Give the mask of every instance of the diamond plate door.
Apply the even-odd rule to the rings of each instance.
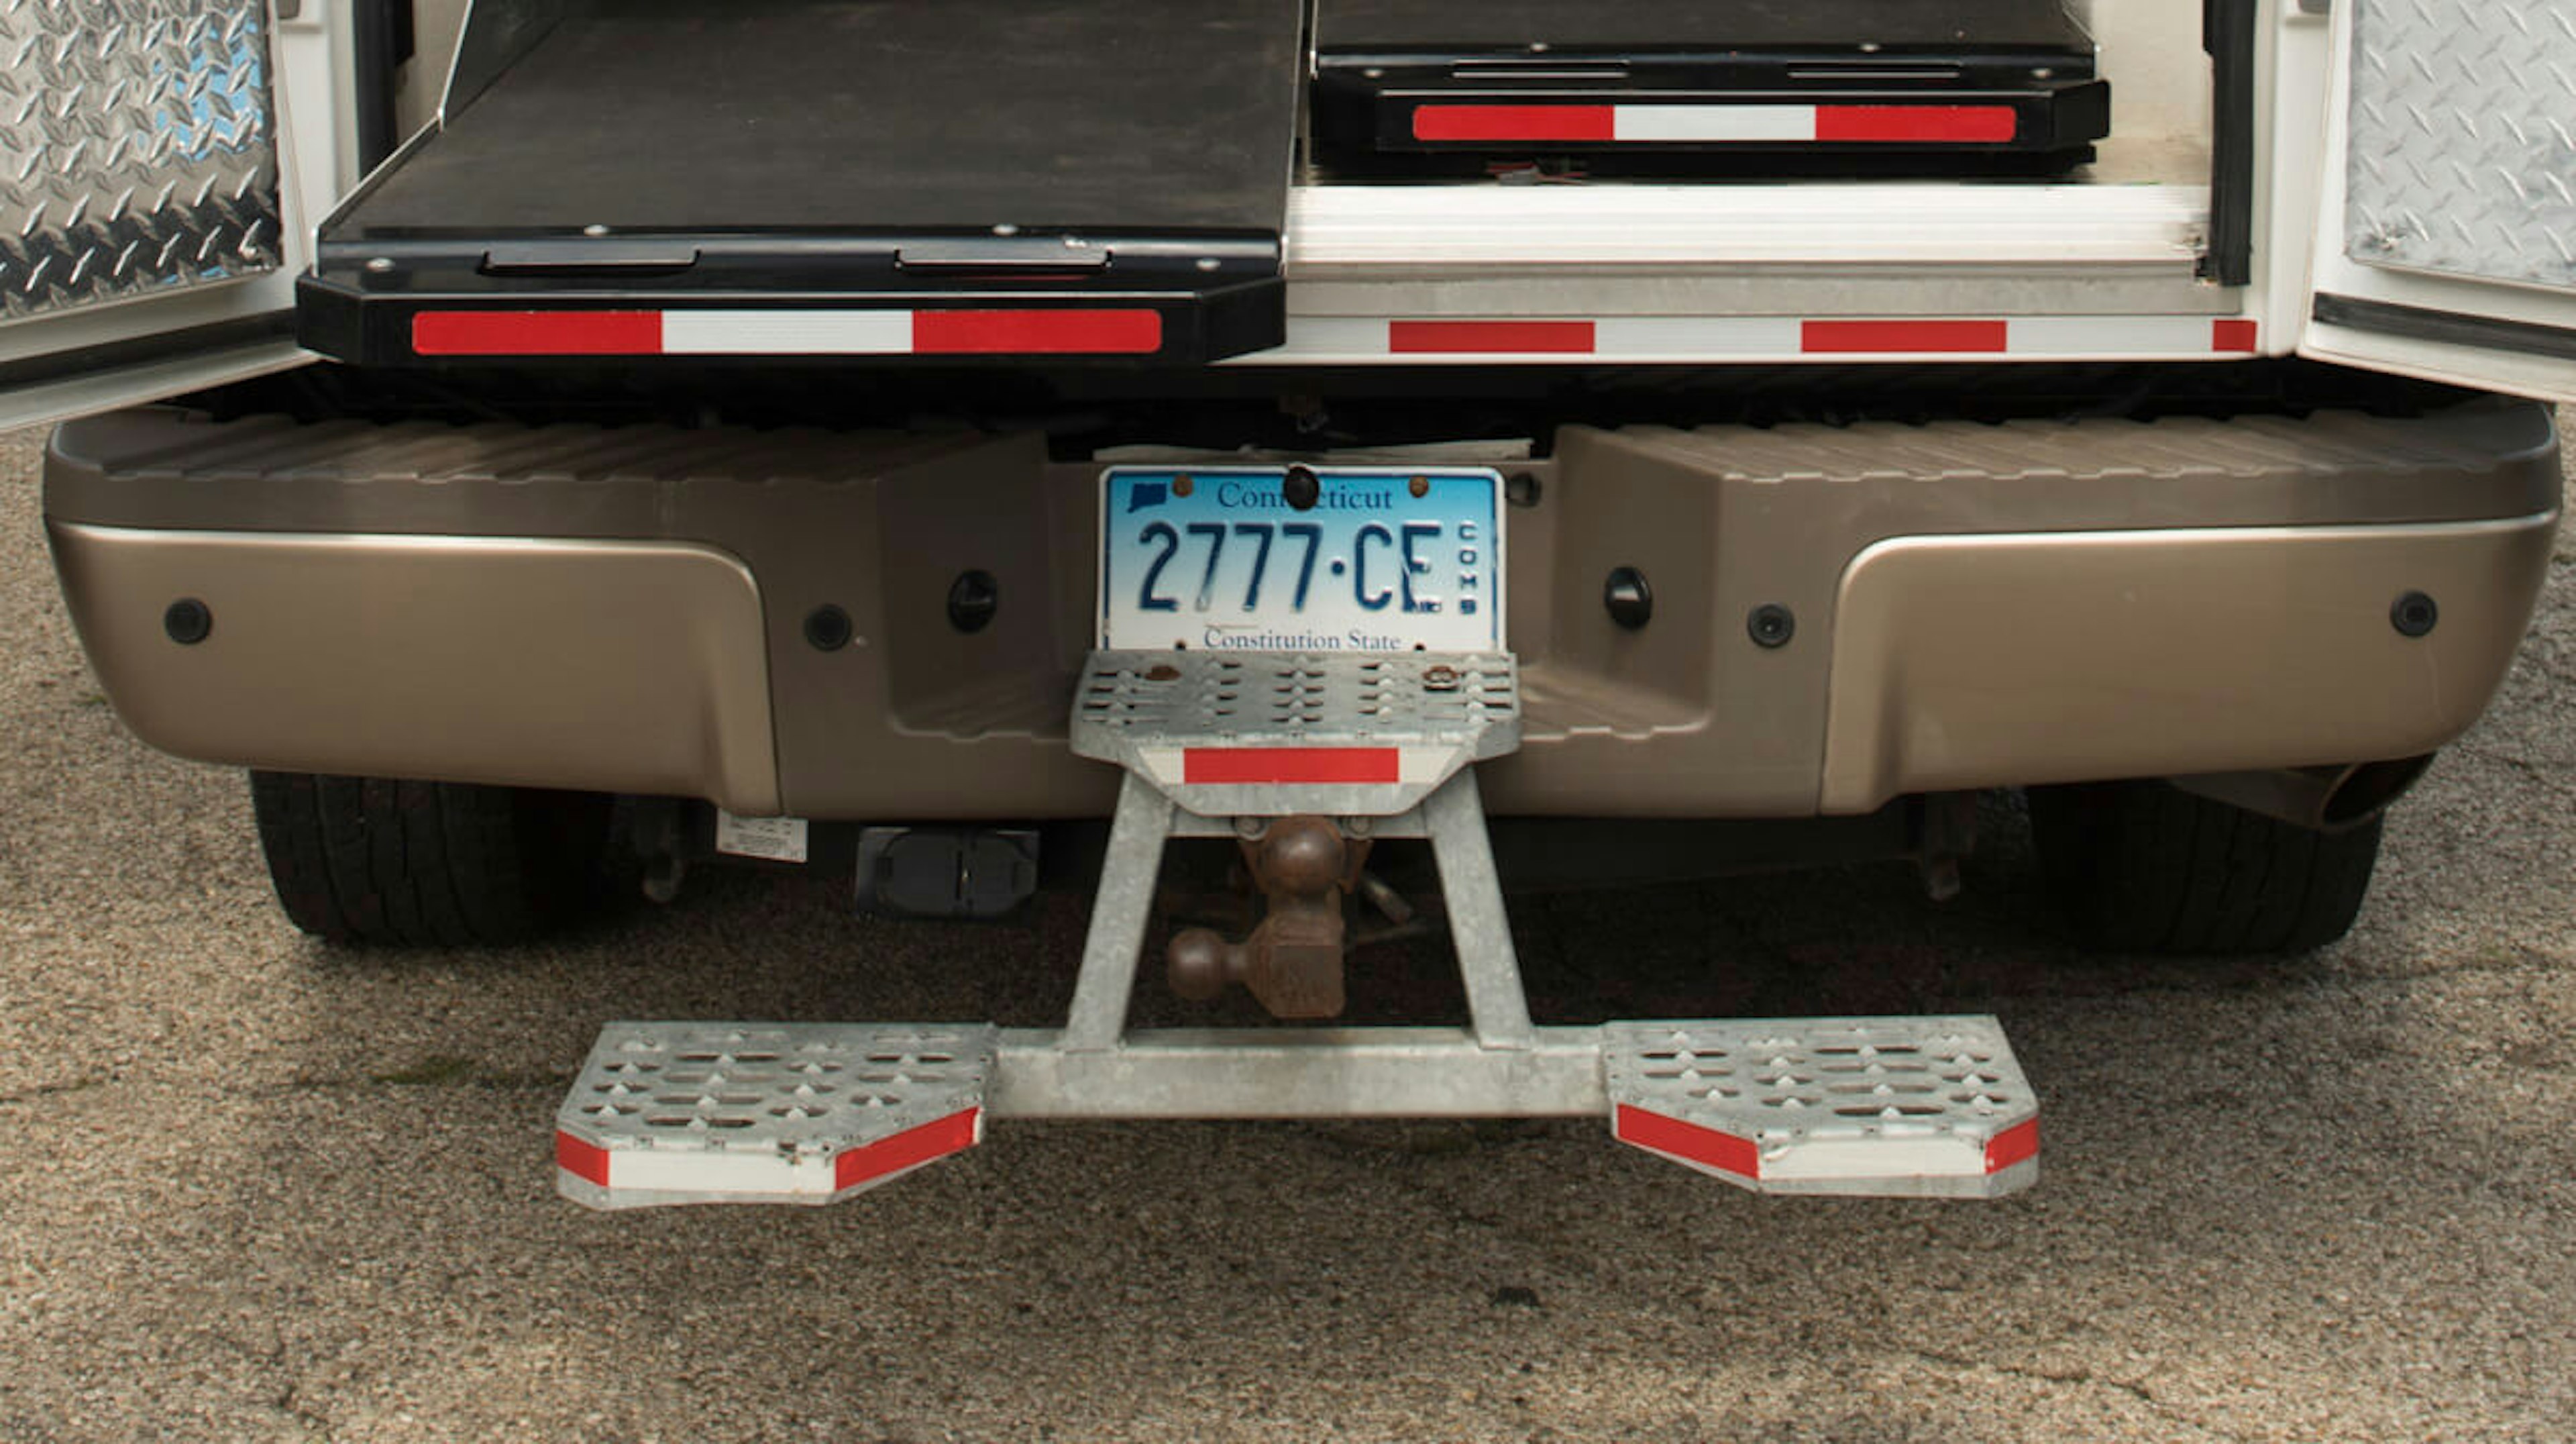
[[[0,243],[0,323],[208,285],[273,270],[280,264],[280,199],[270,93],[267,13],[261,0],[0,0]]]
[[[2356,263],[2550,288],[2576,286],[2576,8],[2561,0],[2354,0],[2345,252]]]

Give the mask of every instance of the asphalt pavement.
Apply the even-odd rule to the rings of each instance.
[[[842,1207],[588,1213],[553,1194],[549,1118],[599,1023],[614,1016],[1050,1020],[1069,992],[1080,901],[1001,927],[895,924],[845,916],[840,878],[704,875],[681,898],[544,947],[441,955],[333,952],[296,935],[271,904],[238,774],[157,756],[124,734],[83,663],[48,567],[37,517],[36,437],[16,434],[0,459],[0,1439],[1576,1440],[2530,1439],[2576,1438],[2576,543],[2563,544],[2551,591],[2495,712],[2396,814],[2370,909],[2349,942],[2296,963],[2158,964],[2071,956],[2038,903],[2026,830],[2002,807],[1959,901],[1934,908],[1902,867],[1515,902],[1535,1000],[1553,1018],[1937,1008],[2000,1013],[2046,1100],[2044,1178],[2030,1193],[1987,1204],[1756,1199],[1612,1143],[1600,1125],[996,1125],[985,1146]],[[1355,985],[1366,1007],[1448,1006],[1435,956],[1381,956]]]

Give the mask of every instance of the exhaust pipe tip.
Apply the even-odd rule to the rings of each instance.
[[[2434,755],[2426,754],[2417,757],[2360,764],[2347,769],[2341,782],[2328,793],[2320,816],[2321,830],[2332,832],[2348,830],[2375,819],[2414,788],[2430,768]]]
[[[2433,762],[2433,753],[2407,758],[2351,764],[2193,775],[2168,779],[2178,789],[2311,830],[2330,834],[2354,830],[2380,816],[2419,782]]]

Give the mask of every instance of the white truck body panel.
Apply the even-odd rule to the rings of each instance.
[[[2017,185],[1909,181],[1784,184],[1299,186],[1287,234],[1289,344],[1233,364],[1713,364],[1883,360],[2200,360],[2293,352],[2360,367],[2554,399],[2576,399],[2576,294],[2516,257],[2513,244],[2567,234],[2566,168],[2528,165],[2497,180],[2499,156],[2529,163],[2576,128],[2562,89],[2498,77],[2475,93],[2495,110],[2454,109],[2445,138],[2505,127],[2534,137],[2512,152],[2424,136],[2412,161],[2494,173],[2466,191],[2488,203],[2528,192],[2533,207],[2486,217],[2495,244],[2418,258],[2369,250],[2370,224],[2391,196],[2353,194],[2356,125],[2367,155],[2386,147],[2386,108],[2426,102],[2383,69],[2352,79],[2358,25],[2372,42],[2428,48],[2451,85],[2504,61],[2543,77],[2576,55],[2576,37],[2553,6],[2430,4],[2275,0],[2258,15],[2255,262],[2249,286],[2218,286],[2197,275],[2210,221],[2203,136],[2168,134],[2206,106],[2207,86],[2170,83],[2191,68],[2184,27],[2127,4],[2084,7],[2106,47],[2105,72],[2130,78],[2121,137],[2086,181]],[[308,0],[268,24],[280,230],[272,266],[232,279],[0,317],[0,424],[15,425],[122,405],[299,364],[310,355],[250,324],[291,310],[293,277],[310,262],[314,223],[357,184],[348,5]],[[216,20],[259,12],[241,0],[158,0],[153,9]],[[414,70],[445,67],[433,8]],[[33,8],[11,23],[61,25]],[[2437,210],[2443,196],[2397,194]]]

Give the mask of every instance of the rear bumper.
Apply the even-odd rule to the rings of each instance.
[[[1777,817],[1869,811],[1906,792],[2374,760],[2430,752],[2471,724],[2501,681],[2547,571],[2560,491],[2556,441],[2542,409],[2485,402],[2431,417],[1730,429],[1563,430],[1533,475],[1538,503],[1512,512],[1512,640],[1523,662],[1525,745],[1483,774],[1497,813]],[[148,410],[77,422],[59,432],[47,471],[47,517],[67,600],[110,699],[138,737],[174,753],[229,764],[701,796],[739,812],[880,820],[1098,815],[1117,778],[1065,746],[1069,689],[1091,639],[1095,467],[1048,462],[1036,436],[951,439],[856,434],[198,421]],[[968,569],[994,577],[1001,601],[991,625],[966,635],[947,620],[948,589]],[[1650,578],[1654,619],[1632,632],[1606,616],[1603,579],[1625,565]],[[215,623],[202,643],[174,643],[163,614],[180,597],[204,601]],[[2392,626],[2391,604],[2412,591],[2435,599],[2439,625],[2417,638]],[[817,649],[804,622],[827,605],[850,617],[847,645]],[[1796,618],[1786,646],[1758,645],[1746,619],[1766,606]]]

